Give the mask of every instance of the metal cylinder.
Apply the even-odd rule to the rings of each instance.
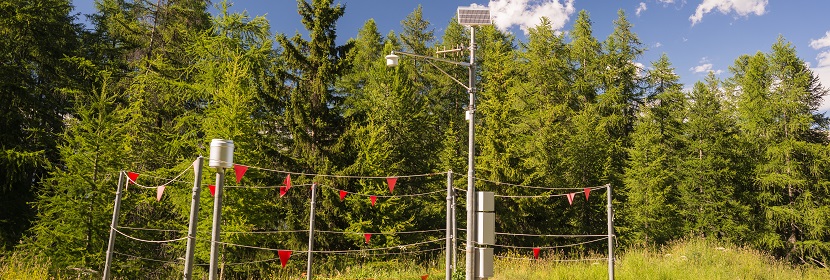
[[[215,168],[229,168],[233,166],[233,162],[234,144],[232,140],[216,139],[212,139],[210,146],[210,153],[209,166]]]

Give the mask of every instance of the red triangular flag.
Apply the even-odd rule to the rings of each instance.
[[[427,273],[426,275],[422,275],[421,278],[423,280],[427,280],[429,276]]]
[[[575,193],[570,193],[566,194],[569,204],[570,205],[572,205],[574,197],[575,197]]]
[[[388,187],[390,191],[390,193],[394,193],[393,192],[397,179],[397,177],[390,177],[388,178],[387,179]]]
[[[287,189],[290,189],[292,186],[290,174],[288,174],[286,178],[284,180],[283,185],[286,186]]]
[[[372,234],[370,233],[365,233],[364,236],[366,244],[368,244],[371,238]]]
[[[234,164],[233,168],[236,176],[236,181],[238,185],[249,167],[242,165]]]
[[[287,187],[283,186],[281,186],[279,187],[280,193],[280,198],[282,198],[287,192]]]
[[[215,196],[216,187],[214,185],[210,185],[208,186],[211,194],[211,196]]]
[[[372,206],[375,206],[377,198],[377,197],[373,195],[374,196],[370,196],[370,198]]]
[[[534,249],[533,247],[533,251],[534,259],[538,259],[539,253],[540,253],[540,249],[539,247],[535,247]]]
[[[128,180],[129,178],[128,185],[130,182],[135,183],[140,174],[132,172],[127,172]]]
[[[584,190],[586,201],[588,200],[591,190],[591,188],[584,188]]]
[[[166,186],[162,185],[162,186],[157,187],[157,201],[161,201],[160,200],[162,196]]]
[[[341,200],[342,202],[345,198],[347,194],[347,192],[343,190],[339,190],[340,201]]]
[[[281,264],[283,268],[285,267],[291,255],[292,251],[288,250],[278,250],[278,253]]]

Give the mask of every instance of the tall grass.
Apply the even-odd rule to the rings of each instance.
[[[725,245],[701,239],[678,242],[660,249],[642,248],[629,250],[620,257],[615,266],[615,278],[644,280],[657,279],[803,279],[830,279],[830,270],[808,266],[794,266],[775,260],[768,255],[754,250]],[[607,260],[569,263],[542,260],[538,261],[529,261],[504,260],[496,262],[496,276],[490,279],[532,279],[536,280],[551,279],[608,279]]]
[[[767,254],[754,250],[735,247],[701,239],[694,239],[675,243],[658,249],[650,248],[630,249],[620,255],[616,264],[616,279],[648,280],[654,279],[830,279],[830,270],[811,266],[795,266],[775,260]],[[530,279],[534,280],[557,279],[607,279],[607,260],[577,261],[562,261],[556,255],[549,255],[539,260],[525,259],[530,256],[507,256],[515,258],[497,258],[495,265],[495,274],[492,280],[505,280]],[[444,279],[443,261],[430,262],[425,266],[411,260],[396,260],[398,261],[369,262],[347,268],[341,271],[317,271],[314,279],[420,279],[424,275],[429,275],[429,279]],[[41,259],[25,257],[16,253],[0,258],[0,279],[67,279],[69,278],[49,274],[49,262]],[[276,269],[262,274],[265,279],[306,279],[295,270]],[[586,258],[601,258],[605,256],[587,256]],[[463,271],[458,271],[457,276],[463,276]]]
[[[16,280],[41,279],[55,279],[49,272],[49,262],[38,257],[29,257],[16,252],[4,257],[0,257],[0,279]]]

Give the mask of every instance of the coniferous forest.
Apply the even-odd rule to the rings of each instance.
[[[453,170],[455,188],[466,190],[468,92],[448,76],[465,79],[468,69],[438,64],[447,75],[423,59],[401,58],[399,67],[387,67],[383,58],[393,50],[432,55],[435,49],[469,44],[469,30],[453,20],[426,22],[419,7],[401,21],[401,31],[381,34],[373,20],[367,20],[356,37],[338,45],[337,22],[349,10],[332,0],[298,0],[298,10],[308,34],[271,34],[266,18],[227,12],[227,3],[217,3],[218,13],[210,15],[207,0],[142,1],[100,0],[87,28],[81,25],[68,0],[0,1],[0,148],[0,256],[16,254],[49,262],[53,275],[86,275],[101,278],[120,170],[143,174],[124,191],[118,231],[145,240],[174,240],[187,232],[193,172],[168,182],[188,168],[198,156],[208,157],[211,138],[234,140],[234,162],[252,167],[239,184],[229,170],[227,186],[283,186],[287,170],[295,187],[281,195],[276,188],[228,188],[224,194],[222,242],[268,248],[307,249],[311,182],[318,183],[315,248],[336,251],[391,247],[443,238],[445,216],[446,171]],[[618,249],[663,245],[682,238],[701,237],[754,248],[796,265],[823,266],[830,261],[830,152],[827,118],[817,110],[827,91],[783,35],[763,52],[738,56],[723,79],[712,74],[693,85],[682,85],[668,55],[639,68],[635,63],[646,50],[622,10],[613,23],[596,23],[582,10],[568,32],[558,32],[545,19],[522,41],[489,25],[477,29],[476,188],[521,199],[496,198],[496,231],[529,234],[525,236],[498,235],[496,243],[530,247],[563,244],[573,241],[532,235],[604,234],[606,225],[604,190],[596,190],[588,200],[578,195],[571,205],[554,188],[612,186]],[[150,243],[119,237],[112,272],[121,279],[167,279],[180,277],[186,242]],[[277,251],[225,245],[222,250],[223,276],[232,279],[279,277],[281,271],[304,271],[304,255],[298,253],[283,269],[276,259]],[[315,254],[320,273],[368,262],[408,258],[419,263],[444,262],[439,243],[408,248],[427,252],[413,255]],[[213,198],[202,191],[195,263],[208,263]],[[560,249],[559,253],[573,256],[606,250],[604,241]],[[394,195],[437,192],[417,199],[389,196],[386,177],[400,175]],[[594,24],[613,24],[613,31],[606,39],[593,36]],[[464,191],[458,191],[459,227],[464,229]],[[202,184],[213,184],[215,170],[205,165]],[[168,184],[160,201],[155,190],[141,187]],[[370,237],[333,232],[394,233]],[[206,276],[207,266],[196,265],[196,277]],[[379,195],[377,204],[356,194]],[[496,254],[515,252],[513,248],[496,247]],[[443,26],[443,37],[435,37],[435,26]],[[343,200],[336,190],[346,190],[351,195]],[[436,176],[406,177],[415,174],[440,174]]]

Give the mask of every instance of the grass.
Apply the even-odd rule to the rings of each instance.
[[[616,279],[681,279],[830,279],[830,270],[811,266],[794,266],[775,260],[767,254],[754,250],[735,247],[699,239],[694,239],[668,245],[659,249],[647,248],[630,249],[619,256],[615,268]],[[557,262],[558,256],[550,255],[538,260],[524,259],[528,256],[512,256],[517,258],[497,258],[495,264],[495,274],[492,280],[523,279],[541,280],[550,279],[607,279],[607,260]],[[443,260],[438,260],[427,268],[410,261],[369,262],[340,271],[317,272],[315,279],[351,280],[356,279],[420,279],[424,275],[429,275],[429,279],[444,279]],[[0,258],[0,279],[66,279],[59,276],[49,275],[49,261],[36,259],[32,261],[16,253]],[[267,279],[306,279],[298,275],[287,275],[285,271],[275,270]],[[601,258],[605,256],[590,256],[586,258]]]
[[[775,260],[768,255],[754,250],[738,248],[700,239],[689,240],[664,247],[659,250],[644,248],[629,250],[620,257],[615,266],[615,279],[635,279],[639,280],[664,279],[830,279],[830,270],[807,266],[792,266]],[[538,261],[509,260],[496,262],[496,274],[493,280],[508,279],[608,279],[607,260],[571,263],[564,263],[544,260]]]

